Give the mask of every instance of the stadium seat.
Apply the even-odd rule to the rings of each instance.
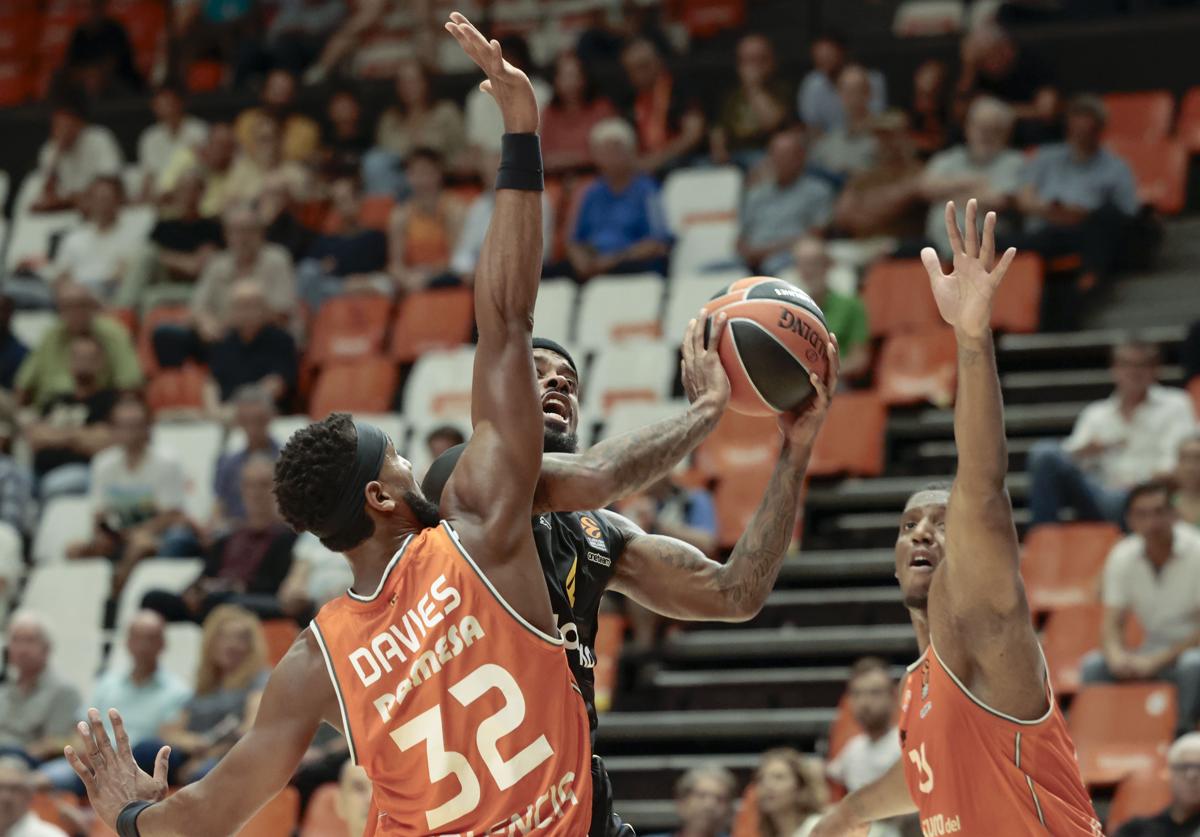
[[[291,837],[298,824],[299,814],[299,793],[295,787],[289,785],[264,806],[238,833],[238,837]]]
[[[720,476],[714,495],[717,517],[717,534],[719,546],[723,549],[732,548],[745,531],[758,507],[775,466],[774,460],[770,460],[756,466],[727,471]]]
[[[699,309],[712,297],[729,284],[728,274],[709,276],[700,276],[693,278],[676,278],[669,283],[666,310],[662,320],[662,333],[665,339],[682,340],[689,320],[698,316]]]
[[[592,444],[634,430],[648,426],[662,420],[682,415],[687,410],[688,402],[684,399],[657,402],[647,402],[633,401],[617,404],[606,416],[602,425],[592,441]]]
[[[675,373],[677,355],[673,345],[661,341],[631,340],[611,346],[598,354],[587,379],[584,402],[593,413],[608,413],[619,403],[629,401],[660,401],[668,398]]]
[[[892,27],[893,34],[901,38],[946,35],[962,31],[965,14],[963,0],[904,0],[896,9]]]
[[[30,80],[25,64],[19,62],[5,61],[0,61],[0,107],[11,107],[25,103],[31,92]]]
[[[945,407],[952,402],[956,377],[957,346],[953,330],[946,327],[917,332],[894,334],[885,340],[880,354],[876,376],[880,399],[888,406],[916,404],[926,402]]]
[[[657,273],[625,276],[601,276],[591,279],[580,292],[574,343],[588,349],[604,347],[623,340],[658,337],[660,332],[660,316],[665,282]]]
[[[815,443],[807,475],[814,477],[845,475],[865,477],[879,476],[883,470],[886,427],[886,409],[879,395],[872,391],[839,392],[833,399],[829,412]]]
[[[35,7],[27,3],[5,4],[0,11],[0,59],[26,67],[32,55],[41,21],[40,16]]]
[[[707,221],[686,226],[678,237],[672,250],[670,269],[671,277],[678,280],[687,280],[704,275],[708,271],[725,268],[741,262],[736,250],[738,226],[736,221]]]
[[[1068,718],[1068,728],[1076,747],[1083,780],[1090,786],[1111,786],[1136,771],[1151,767],[1163,756],[1176,728],[1177,707],[1174,685],[1161,683],[1088,685],[1081,689],[1073,701]]]
[[[392,359],[381,357],[365,357],[354,360],[329,363],[321,372],[314,387],[310,403],[310,416],[318,422],[334,411],[378,413],[386,412],[392,407],[397,381],[397,371]]]
[[[65,233],[82,222],[81,216],[76,211],[37,213],[15,213],[12,231],[5,259],[6,267],[10,272],[23,266],[35,272],[42,272],[49,263],[57,243]]]
[[[46,332],[58,322],[58,315],[51,311],[42,310],[14,311],[11,322],[11,332],[24,344],[31,349],[37,346],[41,341]]]
[[[1185,199],[1188,155],[1183,143],[1170,139],[1153,142],[1134,142],[1114,139],[1109,142],[1111,149],[1129,163],[1136,181],[1139,201],[1164,214],[1171,215],[1179,213],[1184,207]]]
[[[205,93],[217,90],[224,82],[226,71],[225,65],[221,61],[210,59],[203,59],[192,62],[187,68],[186,75],[186,88],[191,93]]]
[[[1015,258],[997,291],[993,301],[991,326],[994,330],[1013,333],[1031,333],[1037,331],[1044,280],[1044,265],[1038,254],[1022,253]]]
[[[392,211],[395,205],[395,199],[389,195],[368,195],[363,198],[360,210],[359,222],[365,227],[386,232]]]
[[[34,565],[54,564],[66,560],[66,549],[70,544],[89,539],[92,533],[92,509],[87,496],[60,496],[52,499],[42,510],[32,548]]]
[[[470,342],[474,325],[473,292],[471,288],[449,288],[423,291],[407,296],[398,307],[393,327],[391,356],[400,363],[410,363],[426,352],[435,349],[450,349]]]
[[[1174,101],[1171,93],[1165,90],[1145,91],[1107,94],[1102,97],[1109,114],[1104,134],[1107,140],[1128,140],[1136,142],[1155,142],[1165,139],[1169,135],[1174,108]]]
[[[456,349],[429,352],[418,358],[405,384],[403,396],[403,414],[416,417],[470,417],[470,391],[474,357],[474,347],[464,346]]]
[[[716,221],[728,221],[735,218],[740,198],[743,178],[741,170],[735,166],[680,168],[667,176],[662,189],[662,201],[668,225],[672,231],[679,233],[692,224]]]
[[[144,596],[152,590],[162,590],[173,593],[181,593],[199,577],[204,567],[204,560],[200,558],[179,559],[175,558],[152,558],[140,562],[131,573],[119,596],[115,623],[116,641],[123,644],[125,630],[140,608]]]
[[[1176,137],[1192,154],[1200,152],[1200,85],[1188,90],[1182,99],[1179,117],[1176,129]]]
[[[884,260],[875,263],[867,272],[862,297],[867,311],[871,336],[878,337],[906,331],[913,331],[943,324],[930,288],[928,275],[920,260]]]
[[[299,627],[291,618],[265,619],[262,626],[267,645],[268,659],[269,665],[273,667],[278,664],[294,642],[299,632]]]
[[[1120,529],[1108,523],[1064,523],[1039,525],[1026,534],[1022,549],[1021,570],[1030,607],[1036,614],[1067,606],[1095,602],[1099,589],[1100,577],[1108,552],[1121,537]]]
[[[747,0],[680,0],[677,7],[682,22],[690,35],[697,37],[710,37],[721,32],[740,28],[744,25],[746,12]]]
[[[22,606],[37,613],[44,619],[53,644],[52,666],[84,695],[89,695],[102,658],[104,606],[111,588],[112,566],[108,559],[94,558],[38,566],[31,571],[22,601]]]
[[[185,494],[185,511],[195,522],[206,523],[210,519],[214,502],[213,483],[216,462],[220,453],[223,436],[223,427],[217,421],[196,421],[183,423],[157,422],[153,429],[153,442],[163,453],[176,459],[183,469],[186,481]],[[160,372],[160,378],[168,372]]]
[[[727,409],[713,431],[698,448],[695,455],[696,465],[700,472],[714,479],[732,471],[745,469],[758,470],[773,465],[780,449],[782,438],[775,418],[743,415]]]
[[[381,352],[390,316],[390,301],[376,294],[364,295],[353,294],[335,297],[322,304],[316,315],[305,359],[306,363],[319,367],[332,362],[377,355]]]
[[[1053,689],[1060,696],[1070,696],[1077,692],[1081,684],[1081,667],[1083,659],[1087,654],[1100,647],[1104,608],[1100,602],[1090,602],[1065,607],[1052,611],[1046,621],[1042,638],[1042,644]],[[1126,647],[1137,648],[1142,643],[1141,628],[1133,617],[1126,619]]]
[[[202,410],[205,405],[205,390],[210,378],[206,368],[189,362],[180,367],[160,369],[152,375],[146,389],[146,402],[152,412],[157,413],[164,410]]]
[[[573,324],[578,286],[572,279],[543,279],[539,286],[534,315],[534,333],[539,336],[554,340],[564,345],[571,343],[573,334]]]
[[[300,832],[300,837],[340,837],[347,833],[347,824],[338,811],[338,800],[339,788],[336,783],[330,782],[320,786],[314,793],[308,805]]]
[[[1109,809],[1106,825],[1108,834],[1116,834],[1123,824],[1133,818],[1155,816],[1167,808],[1172,800],[1168,765],[1164,762],[1137,770],[1124,778],[1118,784]]]

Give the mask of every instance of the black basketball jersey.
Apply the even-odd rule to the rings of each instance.
[[[596,661],[594,648],[600,602],[625,547],[625,538],[596,512],[572,512],[540,515],[533,520],[534,541],[543,567],[557,624],[570,664],[586,703],[592,730],[596,729],[594,666]]]

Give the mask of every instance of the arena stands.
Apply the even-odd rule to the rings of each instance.
[[[844,696],[851,665],[862,656],[882,657],[897,678],[918,651],[892,572],[897,515],[911,491],[953,475],[953,354],[918,258],[932,193],[926,164],[937,151],[962,158],[930,167],[1001,213],[1004,235],[1021,249],[994,310],[1024,582],[1099,814],[1112,826],[1166,805],[1166,749],[1178,730],[1176,686],[1165,681],[1087,683],[1083,659],[1102,647],[1101,574],[1122,522],[1083,522],[1075,512],[1031,528],[1032,457],[1070,434],[1084,406],[1113,393],[1109,356],[1134,331],[1163,355],[1156,383],[1200,398],[1199,258],[1200,84],[1193,56],[1200,15],[1196,2],[1081,3],[889,2],[502,0],[313,3],[328,17],[304,19],[300,4],[135,1],[0,0],[0,265],[0,521],[0,614],[31,609],[44,623],[56,675],[88,701],[100,673],[129,664],[123,639],[149,591],[194,598],[213,541],[249,523],[228,507],[249,435],[272,458],[294,429],[339,409],[372,417],[423,472],[434,456],[425,443],[434,428],[468,430],[473,321],[470,270],[455,267],[459,237],[490,218],[485,167],[495,115],[471,91],[478,79],[438,26],[457,7],[512,44],[524,37],[538,93],[555,107],[564,161],[547,183],[548,245],[535,329],[571,349],[581,366],[585,444],[681,411],[677,345],[686,323],[713,293],[759,264],[805,286],[792,246],[811,234],[827,242],[828,288],[865,306],[869,333],[867,370],[838,395],[814,455],[795,546],[764,609],[748,623],[636,626],[634,614],[605,613],[597,675],[603,713],[598,737],[624,817],[646,833],[678,825],[676,782],[689,769],[721,764],[749,789],[763,750],[784,745],[831,760],[855,731]],[[712,496],[719,552],[735,544],[766,481],[779,442],[773,421],[728,415],[677,475],[678,486]],[[34,516],[27,488],[39,453],[50,448],[81,468],[121,436],[109,413],[130,392],[154,411],[149,442],[168,477],[121,473],[145,502],[170,494],[170,519],[142,511],[118,522],[82,478],[48,484],[39,468]],[[882,94],[897,113],[852,101],[858,135],[910,126],[907,168],[864,167],[856,180],[898,235],[863,237],[878,222],[839,226],[832,204],[848,172],[803,157],[846,113],[832,77],[853,66],[851,97]],[[344,750],[319,739],[305,767],[321,766],[261,812],[243,834],[328,836],[344,827],[333,800]],[[268,596],[262,654],[273,663],[301,620],[345,583],[341,560],[301,537],[293,550],[298,571]],[[239,335],[234,282],[256,284],[275,333],[298,354],[282,367],[216,360],[210,345]],[[966,123],[972,100],[999,99],[1015,140],[997,149],[1019,176],[970,155],[989,141]],[[194,686],[204,629],[183,621],[166,627],[161,667]],[[33,809],[71,834],[98,834],[74,795],[37,796]],[[1180,458],[1180,525],[1200,525],[1200,477]],[[237,410],[262,387],[278,408],[257,432]],[[761,73],[742,36],[765,33],[777,53]],[[743,239],[746,196],[755,191],[753,248]],[[797,170],[776,179],[768,146],[776,138],[776,157]],[[733,837],[758,837],[757,826],[739,818]],[[1145,635],[1133,621],[1123,627],[1130,649]],[[574,122],[603,128],[595,146]],[[81,361],[80,336],[103,357]],[[128,543],[95,538],[115,526]],[[590,153],[626,155],[596,167]]]

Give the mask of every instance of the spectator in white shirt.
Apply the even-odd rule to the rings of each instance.
[[[98,175],[119,175],[123,161],[123,155],[112,132],[106,127],[88,124],[85,98],[76,92],[63,92],[52,107],[50,136],[39,152],[38,172],[43,179],[42,192],[31,207],[34,212],[74,209],[82,194]]]
[[[155,90],[151,103],[156,121],[142,132],[138,144],[138,163],[144,178],[142,198],[147,199],[154,197],[154,186],[174,155],[182,149],[193,149],[202,145],[208,137],[208,126],[203,120],[185,113],[182,90],[174,86],[164,85]]]
[[[67,837],[66,833],[56,826],[41,820],[30,808],[34,792],[34,781],[29,765],[21,758],[14,756],[0,757],[0,832],[7,837]]]
[[[101,452],[93,459],[89,493],[95,524],[91,541],[70,545],[67,557],[109,556],[117,561],[113,585],[118,591],[138,561],[153,555],[173,555],[180,557],[198,552],[182,509],[185,491],[185,477],[180,464],[151,445],[149,408],[135,397],[126,397],[114,408],[112,421],[118,444]]]
[[[499,151],[504,129],[500,111],[492,96],[475,87],[469,92],[465,101],[465,126],[468,145],[481,151]],[[536,75],[526,41],[520,35],[510,35],[500,39],[503,54],[506,60],[528,74],[540,111],[551,101],[554,91],[550,84]]]
[[[49,273],[55,282],[71,281],[84,285],[102,302],[112,302],[122,277],[136,258],[145,242],[147,230],[129,222],[122,222],[120,214],[124,197],[124,187],[118,175],[98,175],[88,188],[82,206],[87,221],[72,230],[64,238]]]
[[[1111,397],[1087,406],[1081,413],[1069,438],[1060,445],[1049,440],[1036,443],[1028,458],[1032,479],[1030,502],[1033,524],[1055,522],[1064,506],[1074,507],[1076,519],[1121,522],[1129,488],[1137,483],[1168,475],[1175,469],[1180,443],[1195,430],[1196,419],[1191,401],[1184,391],[1156,385],[1159,361],[1157,345],[1130,337],[1114,348],[1112,369],[1115,391]]]
[[[1082,673],[1084,682],[1105,682],[1163,680],[1173,682],[1177,688],[1179,732],[1195,729],[1200,716],[1200,533],[1177,519],[1168,482],[1148,482],[1135,487],[1129,495],[1127,522],[1132,534],[1113,547],[1106,561],[1101,592],[1105,608],[1100,641],[1101,649],[1085,658]],[[1124,641],[1126,622],[1133,615],[1143,628],[1145,639],[1140,649],[1126,649]]]

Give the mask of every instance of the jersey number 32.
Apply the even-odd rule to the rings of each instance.
[[[499,710],[481,722],[476,731],[476,744],[479,755],[500,790],[507,790],[552,756],[553,750],[543,734],[506,761],[496,748],[498,740],[515,731],[525,719],[527,705],[518,684],[509,672],[500,665],[488,663],[479,667],[449,688],[450,693],[463,707],[468,706],[491,689],[497,689],[506,702]],[[462,789],[454,798],[426,812],[427,828],[435,830],[468,814],[479,805],[481,798],[481,783],[464,754],[445,750],[441,706],[434,706],[391,732],[391,736],[402,752],[423,741],[426,742],[426,752],[431,784],[454,775]]]

